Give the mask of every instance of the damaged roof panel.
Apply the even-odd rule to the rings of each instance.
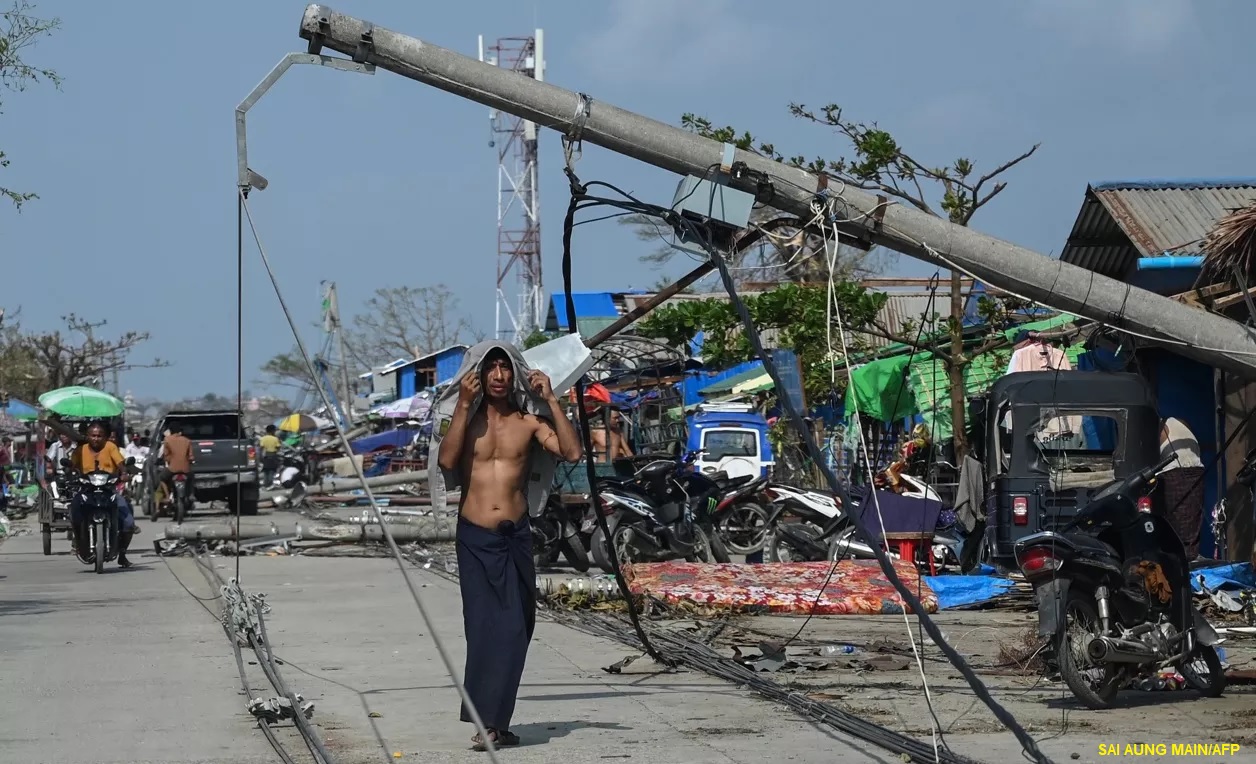
[[[1061,260],[1114,278],[1120,278],[1133,268],[1138,258],[1199,253],[1198,245],[1219,219],[1235,209],[1248,206],[1256,200],[1256,178],[1236,179],[1151,180],[1103,182],[1088,186],[1082,207],[1061,255]]]

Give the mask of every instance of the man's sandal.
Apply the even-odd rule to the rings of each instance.
[[[495,748],[515,746],[520,745],[520,740],[518,736],[507,730],[500,730],[489,729],[488,733]],[[478,752],[484,752],[488,750],[487,746],[478,733],[472,739],[473,744],[472,749]]]

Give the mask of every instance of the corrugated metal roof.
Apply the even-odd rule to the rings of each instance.
[[[930,308],[930,295],[926,293],[905,293],[901,294],[889,293],[889,298],[877,316],[880,324],[891,332],[900,332],[905,322],[910,322],[915,326],[919,325],[926,311],[944,317],[949,311],[949,303],[944,292],[941,299],[935,298]],[[861,332],[852,333],[870,349],[880,349],[894,344],[892,340],[883,337]],[[943,328],[940,324],[935,330]]]
[[[615,294],[610,292],[591,292],[587,293],[572,293],[572,299],[578,320],[592,318],[616,318],[621,314],[616,304]],[[550,315],[554,325],[550,330],[563,330],[568,328],[568,322],[565,293],[552,293]]]
[[[738,385],[762,376],[765,372],[761,362],[757,362],[754,366],[722,379],[699,389],[697,394],[707,396],[730,392]]]
[[[1234,209],[1245,207],[1256,201],[1256,178],[1234,179],[1143,180],[1096,183],[1088,186],[1083,204],[1061,255],[1061,260],[1115,278],[1123,278],[1140,257],[1156,257],[1169,252],[1176,255],[1198,254],[1198,245],[1219,219]]]

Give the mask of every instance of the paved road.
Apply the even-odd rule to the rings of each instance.
[[[58,542],[59,556],[42,557],[37,535],[14,537],[0,549],[0,760],[35,764],[163,764],[256,763],[278,761],[245,711],[231,650],[212,613],[219,603],[196,601],[214,595],[190,558],[161,559],[151,554],[152,525],[136,542],[138,567],[97,577],[69,556],[66,542]],[[240,559],[240,576],[246,592],[265,592],[273,609],[266,622],[292,689],[316,703],[315,720],[339,764],[420,761],[430,764],[487,761],[467,748],[472,728],[457,721],[457,697],[394,563],[387,559],[258,556]],[[525,745],[502,754],[502,760],[522,764],[616,760],[669,764],[896,762],[898,757],[809,724],[787,710],[704,674],[608,675],[600,669],[628,654],[625,648],[542,619],[529,656],[514,727]],[[415,570],[424,600],[460,668],[463,660],[457,585],[429,572]],[[1019,761],[1019,749],[1007,735],[951,740],[960,751],[987,761]],[[1044,746],[1060,762],[1078,749],[1076,741],[1055,740]],[[227,577],[235,574],[235,558],[213,558]],[[1083,750],[1082,761],[1092,761],[1093,750]]]
[[[68,541],[57,539],[52,557],[43,557],[37,533],[6,539],[0,547],[0,748],[2,761],[56,764],[206,764],[231,761],[246,764],[271,764],[275,757],[244,709],[233,658],[221,627],[171,577],[161,559],[154,556],[137,557],[135,568],[97,575],[70,555]],[[151,545],[152,530],[146,527],[134,546]]]

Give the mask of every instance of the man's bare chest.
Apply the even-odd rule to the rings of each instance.
[[[509,461],[520,461],[527,457],[531,445],[532,433],[525,420],[519,418],[494,422],[481,420],[473,424],[468,433],[471,437],[473,454],[476,461],[504,460]]]

